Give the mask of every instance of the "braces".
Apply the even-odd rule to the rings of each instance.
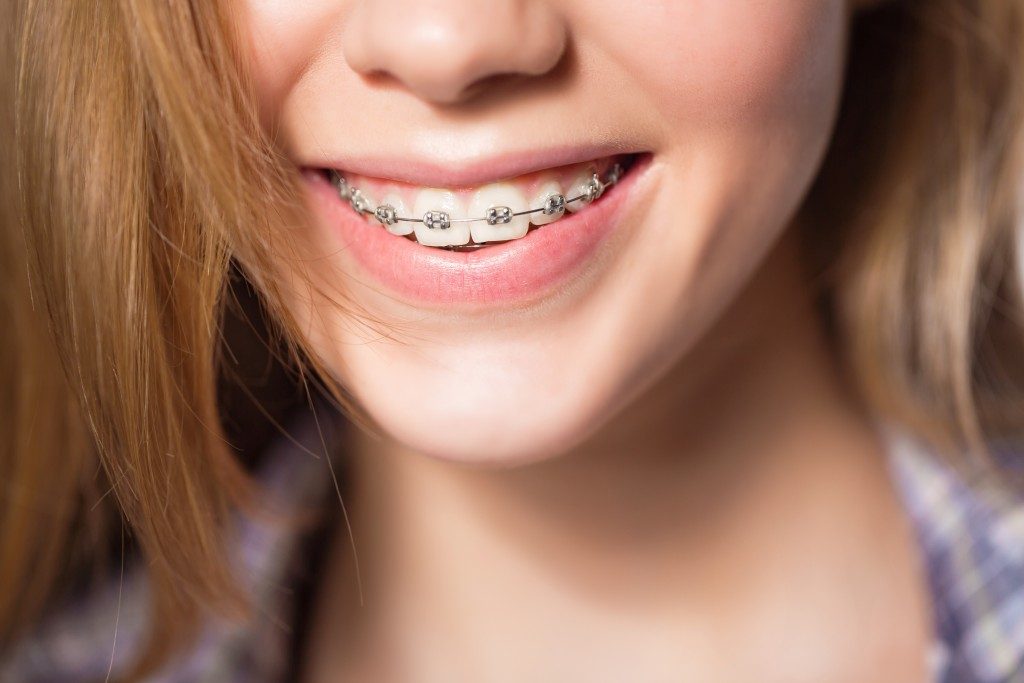
[[[427,211],[422,218],[397,216],[396,209],[391,205],[385,203],[372,208],[360,190],[349,184],[345,178],[336,171],[331,170],[331,182],[337,191],[341,199],[348,202],[353,210],[360,214],[371,215],[382,225],[392,225],[398,222],[422,223],[429,229],[446,230],[454,223],[463,223],[483,221],[491,225],[507,224],[515,217],[542,212],[546,215],[560,218],[564,215],[567,205],[576,202],[591,203],[600,197],[606,189],[619,181],[623,174],[623,166],[615,162],[604,181],[595,172],[580,195],[568,198],[558,192],[547,196],[542,207],[514,212],[507,206],[493,206],[488,208],[484,217],[452,219],[447,212],[436,210]]]

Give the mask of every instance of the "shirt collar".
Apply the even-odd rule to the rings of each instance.
[[[886,430],[892,472],[906,510],[912,520],[926,564],[935,617],[935,680],[954,682],[1007,682],[1024,680],[1024,500],[996,482],[970,476],[963,465],[953,466],[905,432],[890,426]]]

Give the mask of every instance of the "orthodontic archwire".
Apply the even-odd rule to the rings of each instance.
[[[353,186],[337,171],[330,171],[330,180],[342,200],[348,202],[353,210],[363,215],[372,216],[382,225],[387,226],[402,222],[423,223],[428,229],[439,230],[449,229],[453,223],[485,222],[489,225],[500,225],[509,223],[515,217],[539,213],[560,218],[564,215],[567,205],[577,202],[588,204],[601,197],[605,190],[619,181],[623,174],[622,164],[614,163],[603,181],[596,172],[589,179],[580,194],[569,198],[557,192],[546,196],[543,206],[531,209],[515,212],[508,206],[494,206],[487,208],[485,216],[453,219],[446,211],[429,210],[420,218],[397,215],[395,207],[387,203],[373,207],[359,189]]]

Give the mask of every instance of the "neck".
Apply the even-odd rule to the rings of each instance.
[[[562,457],[517,468],[483,468],[426,458],[389,443],[364,439],[355,444],[353,517],[367,609],[389,625],[432,624],[439,641],[416,646],[436,657],[452,641],[486,648],[508,641],[519,628],[538,637],[538,623],[564,625],[568,614],[584,632],[624,613],[653,617],[686,601],[692,615],[704,604],[716,614],[736,599],[735,586],[749,584],[750,567],[780,547],[798,548],[811,533],[807,519],[850,519],[868,494],[877,498],[883,475],[871,425],[845,386],[821,330],[791,244],[785,240],[698,346],[596,434]],[[480,655],[493,664],[498,654]]]

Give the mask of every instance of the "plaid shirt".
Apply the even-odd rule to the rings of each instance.
[[[1024,683],[1024,502],[994,490],[972,486],[901,431],[886,428],[890,469],[923,551],[936,619],[930,661],[935,683]],[[309,565],[300,534],[240,517],[232,553],[255,594],[258,618],[241,625],[210,619],[196,643],[152,681],[169,682],[251,683],[289,680],[292,662],[292,632],[287,615],[295,614],[295,585]],[[54,615],[14,649],[0,665],[2,683],[55,683],[104,679],[108,671],[124,668],[143,636],[147,608],[145,576],[139,569],[129,569],[121,582],[117,576],[106,589]],[[258,476],[282,503],[328,501],[334,490],[325,463],[284,438],[270,450]],[[322,449],[316,429],[308,422],[290,433],[313,453]]]

